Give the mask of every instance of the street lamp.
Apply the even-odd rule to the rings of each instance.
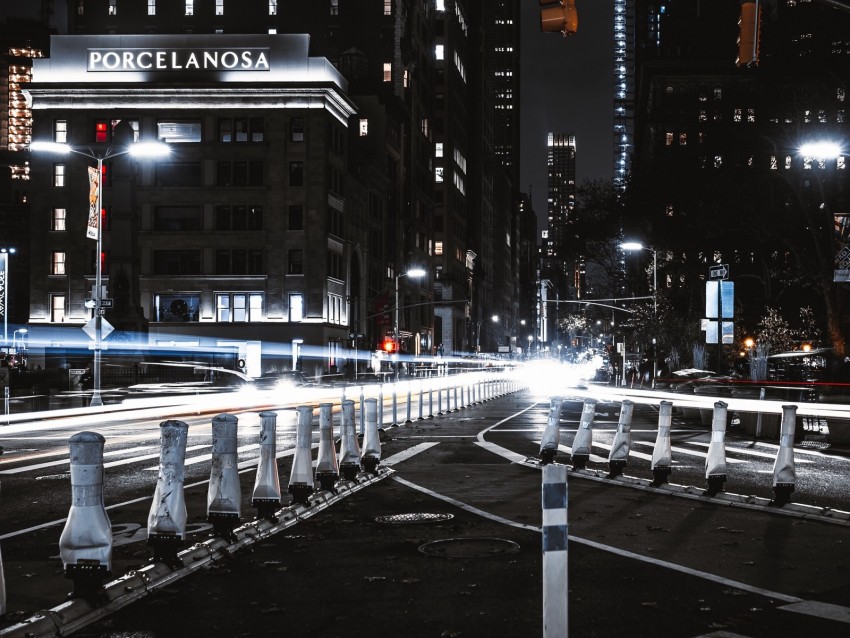
[[[17,345],[18,341],[17,338],[17,334],[22,334],[20,342],[23,348],[24,335],[28,333],[28,328],[21,328],[13,331],[13,349],[14,347],[17,353]]]
[[[395,374],[396,381],[398,381],[399,373],[399,367],[400,363],[398,359],[400,350],[399,329],[399,280],[403,277],[415,278],[416,279],[424,277],[426,274],[425,270],[420,268],[412,268],[395,276],[395,301],[394,324],[394,339],[396,359]]]
[[[625,242],[621,244],[621,248],[628,251],[645,250],[652,252],[653,258],[653,294],[654,314],[657,318],[657,251],[650,247],[646,247],[639,242]]]
[[[0,268],[0,272],[2,272],[2,282],[0,282],[0,288],[2,288],[2,309],[4,326],[3,341],[4,349],[8,344],[8,337],[7,333],[8,323],[8,314],[9,310],[8,305],[9,273],[9,256],[17,251],[15,248],[5,248],[0,248],[0,262],[2,262],[2,268]]]
[[[96,176],[90,175],[90,183],[96,191],[95,211],[89,211],[88,236],[92,236],[92,230],[97,243],[96,256],[95,286],[93,290],[95,329],[93,384],[93,392],[90,405],[94,407],[103,405],[101,395],[102,306],[103,293],[102,286],[102,189],[103,164],[104,160],[127,154],[136,157],[163,157],[170,153],[169,145],[159,142],[150,142],[134,143],[120,151],[108,146],[103,153],[97,154],[90,148],[83,150],[64,143],[44,141],[35,141],[30,144],[30,150],[34,152],[49,152],[57,154],[78,154],[97,161]]]

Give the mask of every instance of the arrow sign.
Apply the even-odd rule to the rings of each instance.
[[[728,279],[729,275],[729,268],[727,264],[718,264],[720,265],[713,266],[709,268],[709,278],[715,280],[719,279],[724,280]]]
[[[97,317],[94,317],[87,322],[82,328],[83,330],[91,339],[96,340],[96,325]],[[114,331],[114,327],[104,318],[100,317],[101,325],[101,340],[105,339]]]

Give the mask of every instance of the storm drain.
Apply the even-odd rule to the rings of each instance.
[[[517,553],[521,547],[516,543],[505,539],[486,538],[455,538],[432,541],[419,546],[418,550],[424,554],[446,558],[467,558],[490,557]]]
[[[36,477],[35,480],[69,480],[72,474],[68,473],[62,473],[60,474],[44,475]]]
[[[375,519],[377,523],[392,524],[436,523],[451,520],[454,516],[453,514],[443,513],[406,513],[402,514],[380,516]]]

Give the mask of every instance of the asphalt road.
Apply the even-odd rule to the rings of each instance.
[[[403,632],[411,636],[541,636],[540,469],[516,461],[536,455],[548,408],[545,398],[518,393],[386,432],[382,453],[393,473],[285,530],[166,586],[75,634],[89,636],[258,636],[284,632],[294,636],[388,636]],[[569,621],[573,636],[665,635],[700,636],[723,631],[754,638],[816,632],[822,636],[845,635],[850,621],[850,580],[846,547],[848,526],[766,508],[731,507],[729,501],[641,488],[622,481],[603,481],[611,432],[599,431],[588,471],[569,475]],[[56,544],[61,526],[48,526],[23,534],[12,533],[6,515],[2,543],[10,624],[60,602],[71,584],[63,578]],[[115,576],[148,564],[144,526],[156,473],[139,469],[157,463],[148,459],[144,466],[128,462],[108,471],[107,482],[128,483],[128,492],[110,487],[123,504],[108,511],[118,538],[113,559]],[[741,439],[739,458],[727,488],[770,496],[770,446],[762,450]],[[671,480],[701,487],[705,431],[681,422],[673,445],[683,449]],[[193,540],[206,538],[204,483],[186,490]],[[40,497],[22,487],[36,477],[21,473],[13,527],[29,520],[23,513],[40,508]],[[640,440],[652,440],[653,410],[640,408],[635,418],[633,451],[641,453]],[[827,463],[835,474],[846,474],[846,459],[819,452],[812,463],[798,467],[802,476]],[[569,463],[568,447],[579,415],[567,408],[561,419],[563,451],[555,461]],[[616,427],[616,406],[597,408],[599,428]],[[250,495],[253,473],[243,473],[243,519],[251,519]],[[51,495],[50,515],[60,515],[63,497],[67,509],[67,481]],[[647,477],[646,460],[634,457],[625,473]],[[378,517],[402,514],[413,523],[379,522]],[[794,499],[825,499],[830,495],[805,491]],[[288,477],[289,456],[279,460],[282,481]],[[3,511],[8,502],[8,475],[3,477]],[[198,474],[209,473],[209,463],[196,463]],[[198,424],[197,438],[208,436]]]

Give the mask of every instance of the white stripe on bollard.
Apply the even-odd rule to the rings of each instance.
[[[381,454],[381,445],[379,436],[377,423],[375,399],[366,399],[366,429],[363,441],[363,448],[361,456],[361,465],[363,470],[376,475],[376,470]]]
[[[275,513],[281,504],[281,490],[276,455],[276,428],[277,412],[264,411],[259,414],[261,421],[261,428],[259,440],[260,454],[252,497],[252,504],[257,510],[260,516],[273,522],[277,521]]]
[[[319,408],[319,424],[320,436],[315,476],[315,480],[319,481],[320,489],[337,493],[335,485],[339,478],[339,466],[334,445],[333,434],[332,414],[333,404],[329,403],[320,403]]]
[[[184,494],[185,460],[188,430],[188,425],[184,422],[176,420],[168,420],[160,423],[161,443],[159,475],[147,521],[148,541],[154,552],[153,562],[161,562],[174,566],[182,566],[177,557],[178,550],[184,542],[187,522],[187,512]]]
[[[590,456],[592,447],[592,437],[596,400],[588,398],[584,400],[580,423],[573,440],[571,458],[574,470],[580,469],[584,468]]]
[[[548,464],[543,467],[542,503],[543,599],[543,638],[562,638],[568,636],[568,500],[567,467],[559,464]]]
[[[103,449],[106,439],[96,432],[81,432],[69,438],[72,500],[71,508],[59,541],[59,551],[67,577],[73,580],[75,587],[74,596],[90,598],[102,589],[103,581],[110,574],[113,544],[110,523],[103,501]]]
[[[208,521],[213,525],[214,534],[232,542],[236,540],[233,532],[239,521],[241,502],[241,492],[237,464],[237,434],[238,420],[236,416],[229,414],[220,414],[212,419],[212,438],[213,444],[210,482],[208,487],[207,508]]]
[[[339,459],[340,472],[345,479],[350,481],[355,479],[360,466],[361,450],[357,439],[354,418],[354,406],[353,401],[346,401],[342,403],[341,420],[341,435]],[[365,399],[361,404],[361,412],[365,415]],[[361,419],[361,429],[365,429],[365,419]]]
[[[562,408],[563,398],[557,396],[551,398],[546,427],[543,434],[539,453],[539,457],[544,464],[551,463],[554,459],[557,452],[560,441],[560,417]]]
[[[706,460],[705,473],[708,486],[703,495],[714,496],[723,489],[723,484],[726,480],[726,466],[725,439],[727,415],[727,403],[719,401],[714,404],[712,424],[712,433]]]
[[[661,401],[659,407],[658,430],[652,454],[651,467],[653,474],[653,486],[659,486],[666,483],[672,469],[672,450],[670,433],[672,418],[672,401]]]
[[[770,504],[781,507],[790,501],[790,495],[795,490],[796,477],[794,457],[794,440],[796,424],[797,405],[783,405],[779,447],[773,469],[773,482],[774,498]]]
[[[296,445],[291,471],[288,489],[293,498],[293,504],[297,503],[308,505],[308,497],[313,493],[314,487],[311,450],[313,408],[309,406],[297,406]]]
[[[621,402],[621,411],[617,429],[610,449],[608,458],[609,464],[609,473],[607,478],[613,478],[620,475],[627,464],[630,450],[630,430],[634,407],[634,403],[630,400],[626,399]]]

